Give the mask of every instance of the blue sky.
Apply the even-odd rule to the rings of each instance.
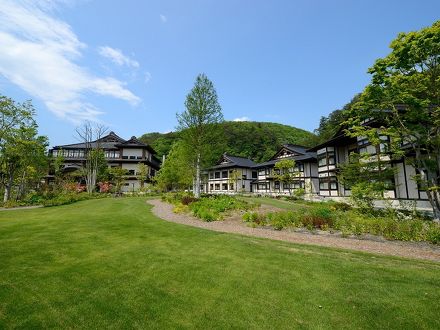
[[[313,131],[318,126],[319,118],[344,105],[369,82],[367,70],[377,58],[388,55],[390,42],[401,31],[419,30],[439,19],[440,1],[319,1],[207,0],[203,1],[79,0],[0,0],[0,93],[21,101],[31,98],[36,108],[40,133],[48,136],[52,145],[75,142],[75,128],[84,120],[94,120],[104,124],[124,138],[153,131],[164,132],[175,130],[177,113],[184,110],[185,97],[193,85],[196,75],[203,72],[214,82],[226,119],[279,122]]]

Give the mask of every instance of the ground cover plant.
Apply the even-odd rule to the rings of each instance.
[[[228,212],[236,210],[245,211],[253,209],[259,205],[258,203],[237,198],[235,196],[221,195],[205,195],[198,199],[194,198],[192,194],[188,193],[167,193],[162,196],[162,200],[175,205],[174,212],[179,213],[191,212],[195,216],[206,222],[221,220]]]
[[[243,215],[243,220],[253,226],[270,226],[277,230],[285,228],[304,228],[311,231],[320,230],[335,232],[339,232],[344,236],[368,234],[382,236],[387,239],[409,241],[425,241],[434,244],[440,244],[440,225],[427,219],[411,210],[401,211],[390,208],[382,210],[372,210],[368,212],[358,210],[345,203],[327,202],[282,202],[274,199],[270,205],[284,208],[286,211],[264,213],[253,211],[248,212]],[[271,199],[265,198],[261,201],[268,204]]]
[[[252,237],[220,233],[163,221],[153,216],[144,198],[110,198],[99,200],[89,200],[57,207],[0,212],[0,328],[250,328],[405,329],[416,328],[439,329],[440,267],[438,263],[397,258],[320,247],[306,246]]]

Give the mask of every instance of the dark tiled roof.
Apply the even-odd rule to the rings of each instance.
[[[308,148],[304,146],[292,144],[284,144],[283,147],[285,147],[287,149],[296,153],[305,154]]]
[[[156,153],[154,149],[150,146],[147,144],[145,144],[140,141],[134,136],[133,136],[128,140],[115,145],[117,146],[115,147],[126,148],[144,148],[148,149],[151,153],[155,154]]]
[[[255,165],[254,168],[265,167],[270,166],[274,166],[278,161],[286,159],[290,159],[295,161],[297,162],[301,161],[302,162],[310,160],[315,160],[316,158],[316,153],[312,152],[307,152],[306,154],[297,156],[293,156],[279,159],[274,159],[261,163]]]
[[[214,169],[226,168],[235,167],[239,167],[250,168],[256,165],[256,163],[249,159],[244,157],[236,156],[229,155],[225,153],[222,157],[221,161],[222,160],[225,159],[229,162],[221,164],[216,165],[210,168]]]
[[[99,143],[100,148],[107,150],[115,150],[121,148],[135,148],[133,147],[142,148],[147,148],[151,153],[156,154],[155,150],[150,146],[141,142],[134,135],[127,141],[116,135],[112,130],[109,134],[97,140],[90,143],[90,148],[96,148]],[[71,144],[56,146],[52,149],[86,149],[87,147],[85,143],[77,143],[75,144]]]
[[[125,142],[126,141],[117,135],[112,131],[109,134],[95,141],[91,142],[90,147],[95,148],[99,144],[101,148],[106,149],[117,149],[116,144],[123,142]],[[58,146],[55,146],[54,149],[85,149],[87,144],[83,143],[77,143],[75,144],[70,144]]]

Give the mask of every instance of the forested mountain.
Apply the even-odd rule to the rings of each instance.
[[[282,144],[288,143],[309,146],[313,146],[317,141],[317,137],[312,133],[305,130],[282,124],[265,122],[238,122],[226,121],[219,125],[219,129],[223,132],[215,139],[221,139],[221,141],[213,141],[213,145],[220,145],[224,147],[215,149],[219,156],[225,152],[234,155],[246,157],[258,162],[266,160],[273,156]],[[172,132],[163,134],[155,132],[153,133],[146,133],[139,138],[142,142],[150,144],[157,152],[159,157],[168,153],[172,145],[179,137],[179,132]]]

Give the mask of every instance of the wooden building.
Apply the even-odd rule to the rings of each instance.
[[[161,164],[159,159],[155,155],[156,153],[152,147],[139,141],[136,137],[132,137],[128,140],[124,140],[113,132],[110,133],[96,141],[91,142],[89,148],[94,148],[99,147],[104,151],[104,155],[109,167],[121,167],[127,170],[128,174],[125,179],[125,183],[122,190],[126,192],[131,191],[136,191],[140,188],[141,183],[138,177],[138,165],[142,163],[148,166],[148,174],[151,179],[159,169]],[[81,169],[85,163],[88,146],[84,143],[71,144],[56,146],[49,150],[49,154],[55,157],[60,154],[65,158],[63,170],[66,173]],[[48,176],[49,180],[53,177],[53,173]]]

